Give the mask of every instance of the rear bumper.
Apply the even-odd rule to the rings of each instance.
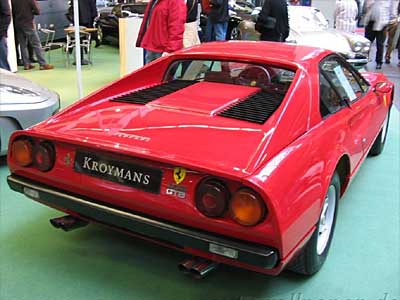
[[[155,241],[158,241],[164,244],[168,244],[185,252],[185,249],[191,249],[202,252],[218,261],[218,256],[225,262],[235,264],[246,265],[250,268],[254,268],[268,270],[272,269],[278,265],[278,250],[267,246],[242,241],[200,230],[138,214],[138,213],[87,198],[64,191],[14,175],[10,175],[7,179],[9,185],[12,190],[22,193],[32,199],[47,205],[76,213],[84,218],[122,229]],[[226,255],[220,255],[221,252],[217,253],[215,249],[221,249],[221,247],[228,250]]]

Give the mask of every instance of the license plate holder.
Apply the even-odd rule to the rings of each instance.
[[[132,163],[102,155],[97,154],[85,151],[77,151],[75,156],[74,169],[76,172],[81,173],[98,178],[118,183],[124,185],[133,187],[137,189],[152,193],[159,194],[163,174],[161,169],[141,165]]]

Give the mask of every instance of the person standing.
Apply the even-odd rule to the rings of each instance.
[[[98,13],[97,11],[96,0],[79,0],[79,18],[80,26],[83,26],[88,28],[92,28],[94,24],[95,18],[97,17]],[[92,32],[91,37],[95,42],[95,48],[99,47],[100,43],[98,39],[97,32]]]
[[[222,41],[226,40],[226,35],[228,26],[229,16],[228,4],[228,0],[210,0],[209,5],[209,11],[207,20],[206,31],[206,42],[213,41]]]
[[[146,8],[136,43],[136,46],[146,50],[145,59],[146,64],[156,59],[161,57],[163,53],[170,53],[179,50],[183,48],[183,37],[186,20],[186,11],[187,9],[184,0],[150,0]]]
[[[365,0],[363,8],[363,17],[365,26],[365,37],[372,42],[376,41],[376,49],[377,47],[375,62],[376,60],[376,69],[381,69],[383,60],[384,44],[386,36],[385,35],[385,27],[389,24],[392,7],[394,5],[394,1],[390,0]]]
[[[398,58],[398,62],[397,66],[400,67],[400,38],[398,38],[397,44]]]
[[[348,32],[355,32],[356,27],[357,23],[358,11],[357,2],[354,0],[337,0],[335,4],[334,17],[334,28]]]
[[[184,48],[200,44],[200,41],[198,33],[198,24],[200,15],[199,12],[199,5],[198,0],[188,0],[186,1],[187,11],[187,16],[186,20],[184,33],[183,38],[183,46]]]
[[[392,9],[389,24],[386,28],[387,40],[387,47],[385,55],[385,62],[386,64],[390,64],[391,58],[391,54],[394,49],[397,48],[395,39],[396,35],[396,31],[397,31],[399,26],[400,8],[400,1],[396,0],[397,2],[397,8],[396,5],[392,5]],[[398,40],[397,43],[399,42]]]
[[[7,42],[6,40],[8,27],[11,21],[11,14],[9,5],[8,0],[0,0],[0,68],[2,68],[10,71],[10,66],[9,66],[7,57],[8,55]]]
[[[47,63],[44,57],[44,52],[41,46],[40,40],[38,35],[34,21],[34,16],[40,14],[40,10],[35,0],[12,0],[12,9],[13,17],[16,28],[18,41],[20,45],[23,62],[25,70],[29,70],[35,68],[35,66],[31,64],[29,57],[27,46],[29,41],[31,44],[34,52],[40,65],[40,70],[47,70],[52,69],[55,67]]]
[[[288,13],[287,2],[284,0],[266,0],[263,5],[260,13],[259,13],[255,27],[256,30],[261,33],[260,40],[265,41],[269,41],[284,42],[289,34],[289,28]]]
[[[79,25],[88,28],[92,28],[93,26],[94,19],[96,18],[97,14],[96,0],[79,0]],[[84,58],[85,51],[85,48],[81,47],[81,65],[87,65],[90,63],[89,60]],[[97,33],[90,33],[92,39],[93,37],[96,42],[96,47],[100,46],[99,45],[99,42],[97,37]]]

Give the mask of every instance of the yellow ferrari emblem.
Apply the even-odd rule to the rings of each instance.
[[[174,169],[173,176],[176,184],[180,184],[185,179],[186,175],[186,170],[183,168],[179,167],[175,167]]]
[[[66,153],[68,154],[64,157],[64,162],[66,166],[70,166],[72,161],[70,153]]]

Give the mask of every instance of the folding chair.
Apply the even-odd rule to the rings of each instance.
[[[82,55],[86,54],[87,59],[89,62],[89,64],[92,64],[91,47],[91,35],[89,32],[85,32],[83,28],[80,31],[80,46],[82,50]],[[66,39],[67,41],[65,47],[65,52],[67,56],[67,62],[69,66],[70,64],[70,55],[74,53],[73,52],[76,47],[75,33],[76,32],[72,31],[67,33]]]
[[[63,55],[64,55],[65,43],[61,42],[54,42],[55,32],[55,30],[44,28],[40,28],[40,32],[44,34],[46,38],[45,41],[44,46],[43,44],[42,48],[48,55],[47,61],[48,60],[49,64],[51,60],[51,50],[60,49],[61,49]]]

